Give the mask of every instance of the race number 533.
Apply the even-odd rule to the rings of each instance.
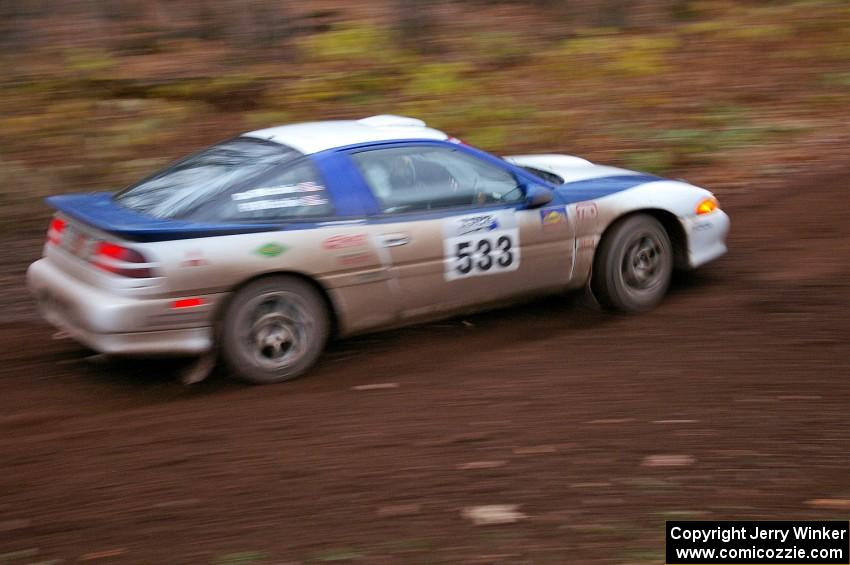
[[[474,233],[450,238],[445,241],[445,276],[447,280],[512,271],[518,269],[520,257],[519,253],[517,229],[508,229]]]

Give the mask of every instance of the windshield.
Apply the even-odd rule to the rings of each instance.
[[[161,218],[184,218],[200,206],[231,188],[241,184],[267,171],[272,167],[292,160],[302,156],[296,150],[277,143],[246,137],[239,137],[220,143],[188,157],[129,187],[116,195],[115,200],[122,205],[142,213]]]

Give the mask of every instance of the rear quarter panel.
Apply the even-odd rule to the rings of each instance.
[[[174,297],[198,294],[229,293],[253,278],[274,273],[295,273],[312,278],[324,288],[340,318],[342,334],[353,333],[361,329],[392,322],[397,314],[397,307],[391,298],[387,265],[368,226],[358,223],[332,223],[308,229],[290,229],[277,231],[150,243],[137,246],[160,262],[164,273],[168,293]]]

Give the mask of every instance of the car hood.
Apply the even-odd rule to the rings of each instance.
[[[527,166],[555,174],[563,179],[564,183],[555,189],[563,203],[571,203],[600,198],[647,183],[666,180],[662,177],[615,167],[598,165],[579,157],[556,154],[541,154],[537,155],[522,155],[505,157],[505,160],[519,166]]]
[[[575,181],[610,176],[637,175],[643,175],[643,173],[620,168],[595,164],[585,159],[574,156],[558,154],[538,154],[534,155],[520,155],[504,157],[506,161],[516,165],[535,168],[558,175],[567,183]]]

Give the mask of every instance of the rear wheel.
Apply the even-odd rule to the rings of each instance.
[[[625,312],[638,312],[650,310],[658,304],[667,292],[671,279],[673,264],[672,246],[668,235],[662,225],[653,217],[641,214],[629,217],[615,224],[605,236],[597,252],[594,262],[591,287],[597,299],[604,307]]]
[[[222,322],[221,345],[224,358],[231,370],[239,379],[258,384],[270,384],[294,379],[310,369],[317,360],[328,338],[329,327],[328,314],[323,299],[311,285],[297,278],[283,276],[263,279],[250,283],[238,291],[228,306]]]

